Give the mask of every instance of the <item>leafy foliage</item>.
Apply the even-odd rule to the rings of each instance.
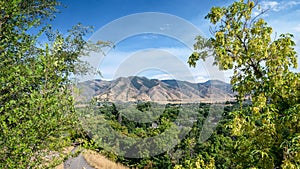
[[[239,101],[242,102],[246,96],[250,98],[252,105],[248,108],[233,112],[234,119],[226,125],[232,129],[232,134],[238,138],[236,142],[235,151],[237,152],[233,159],[235,162],[235,168],[274,168],[278,167],[287,168],[299,168],[299,143],[296,147],[295,141],[299,138],[300,115],[299,117],[300,89],[300,80],[299,73],[292,72],[288,69],[297,67],[297,57],[294,47],[293,35],[288,33],[280,35],[278,38],[271,38],[272,30],[260,16],[253,16],[252,11],[260,7],[253,1],[246,1],[240,0],[227,7],[213,7],[206,17],[213,24],[217,27],[213,32],[215,36],[204,43],[209,45],[198,45],[203,43],[203,39],[195,44],[195,52],[189,57],[189,64],[194,67],[200,55],[204,58],[208,56],[202,51],[209,47],[212,50],[215,57],[215,62],[220,68],[225,70],[232,69],[234,73],[231,79],[231,83],[238,94]]]
[[[52,32],[46,24],[49,18],[53,20],[56,7],[61,3],[51,0],[20,0],[8,1],[0,0],[0,45],[0,124],[0,168],[33,168],[42,167],[42,159],[46,157],[50,151],[56,150],[70,141],[70,135],[69,131],[76,125],[71,89],[69,75],[84,71],[76,69],[76,64],[80,64],[79,57],[86,43],[83,37],[90,30],[80,24],[72,28],[66,37],[58,32]],[[38,43],[38,37],[48,29],[49,43],[44,44]],[[30,33],[33,28],[40,31],[36,34]]]

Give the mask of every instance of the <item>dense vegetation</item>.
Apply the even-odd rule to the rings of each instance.
[[[84,146],[98,151],[106,155],[111,159],[132,167],[145,168],[263,168],[271,169],[276,168],[300,168],[300,74],[289,70],[297,67],[296,53],[294,49],[295,45],[292,34],[284,34],[272,39],[272,28],[259,16],[253,16],[252,11],[260,9],[254,1],[245,2],[241,0],[233,3],[227,7],[213,7],[206,17],[216,28],[212,31],[213,35],[212,39],[196,38],[195,51],[189,58],[188,63],[192,66],[196,66],[196,61],[207,58],[208,54],[213,53],[215,60],[215,64],[224,70],[233,70],[233,75],[231,81],[234,91],[238,93],[238,103],[227,103],[224,108],[222,118],[210,137],[205,142],[201,142],[202,130],[205,126],[205,121],[210,118],[209,111],[212,105],[206,104],[161,105],[154,103],[142,103],[118,105],[111,103],[92,103],[88,107],[75,109],[73,98],[71,94],[72,84],[71,75],[79,73],[86,73],[88,66],[79,61],[79,56],[91,50],[98,50],[107,43],[99,43],[95,45],[86,43],[84,37],[90,29],[79,24],[74,26],[65,37],[58,31],[53,31],[47,22],[54,18],[57,6],[61,4],[52,0],[16,0],[12,1],[0,0],[0,145],[0,168],[44,168],[44,158],[49,152],[57,150],[74,140],[84,140]],[[130,138],[149,138],[165,134],[163,138],[150,142],[133,142],[118,136],[120,135]],[[39,43],[38,38],[44,34],[49,40],[44,43]],[[150,150],[153,145],[157,154],[152,156]],[[180,121],[186,117],[192,117],[192,120]],[[134,154],[142,158],[128,158]],[[175,130],[174,126],[179,126],[183,130]],[[148,123],[149,118],[157,119]],[[249,98],[249,102],[245,102],[244,98]],[[120,134],[114,136],[112,131]],[[173,147],[169,145],[174,143],[178,143]],[[133,120],[137,117],[139,121]]]
[[[51,29],[51,27],[46,22],[54,18],[54,13],[57,12],[56,7],[61,3],[50,0],[16,0],[12,1],[8,0],[1,0],[0,5],[0,105],[0,168],[32,168],[41,166],[42,159],[51,151],[56,150],[70,142],[71,130],[76,124],[74,111],[73,100],[70,89],[71,80],[69,78],[71,74],[80,73],[84,73],[84,70],[76,69],[75,65],[82,64],[82,68],[84,68],[84,64],[79,62],[79,55],[83,53],[82,50],[86,43],[83,38],[89,29],[79,24],[70,29],[67,36],[64,36],[60,33]],[[44,43],[40,43],[38,39],[43,33],[49,40]]]
[[[219,168],[230,168],[232,165],[230,157],[232,156],[233,142],[230,131],[223,126],[227,122],[232,120],[232,116],[228,113],[239,108],[239,104],[233,102],[231,103],[227,102],[222,113],[223,118],[219,121],[215,130],[209,139],[202,143],[201,138],[203,134],[203,127],[206,119],[210,117],[212,121],[216,116],[209,115],[212,104],[176,104],[158,105],[157,103],[143,102],[120,105],[116,105],[108,102],[95,107],[91,105],[90,109],[82,108],[77,112],[80,112],[81,120],[89,126],[85,129],[90,132],[90,137],[93,143],[91,147],[105,154],[113,160],[126,164],[127,166],[141,168],[192,168],[201,168],[207,165],[215,165]],[[178,139],[179,144],[172,147],[166,151],[165,150],[172,141],[166,141],[158,139],[153,142],[144,139],[145,143],[141,142],[128,141],[125,139],[117,139],[118,136],[113,134],[112,129],[121,135],[133,138],[149,138],[163,134],[174,125],[182,127],[184,126],[188,128],[188,132],[181,138],[178,138],[178,134],[176,130],[171,130],[164,139],[169,140],[174,140]],[[131,112],[135,111],[140,114],[139,119],[149,118],[148,110],[155,110],[151,112],[162,112],[154,115],[156,120],[155,122],[146,123],[136,122],[131,119],[130,114],[125,115],[123,107],[129,108],[132,105]],[[178,124],[176,120],[183,109],[193,115],[195,121],[190,125],[182,123]],[[145,155],[150,148],[146,146],[150,146],[157,149],[156,152],[162,152],[151,157],[151,154]],[[128,153],[128,152],[136,155],[143,154],[144,158],[130,158],[130,154],[124,154],[120,156],[120,153]],[[116,151],[112,147],[121,145],[122,151]],[[114,151],[119,155],[113,154]],[[183,118],[187,121],[187,118]]]

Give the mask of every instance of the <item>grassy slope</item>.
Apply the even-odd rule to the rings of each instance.
[[[129,169],[129,168],[117,163],[113,162],[96,152],[91,150],[86,150],[83,152],[83,156],[88,163],[88,164],[97,169]]]

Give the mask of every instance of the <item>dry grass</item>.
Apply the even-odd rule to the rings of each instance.
[[[129,168],[117,163],[113,162],[96,152],[91,150],[86,150],[82,153],[83,155],[83,156],[88,163],[88,164],[97,169],[129,169]]]
[[[61,164],[55,167],[55,169],[64,169],[64,163],[61,163]]]

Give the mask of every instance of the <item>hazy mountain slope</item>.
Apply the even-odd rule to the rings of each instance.
[[[234,94],[231,89],[231,85],[221,81],[215,80],[211,80],[204,83],[192,83],[184,81],[174,80],[164,80],[150,79],[143,77],[131,76],[133,77],[121,77],[117,79],[110,81],[99,80],[89,81],[80,84],[81,88],[90,93],[92,91],[94,96],[101,100],[128,102],[143,101],[166,102],[185,102],[183,103],[192,102],[217,102],[229,100],[234,100]]]

